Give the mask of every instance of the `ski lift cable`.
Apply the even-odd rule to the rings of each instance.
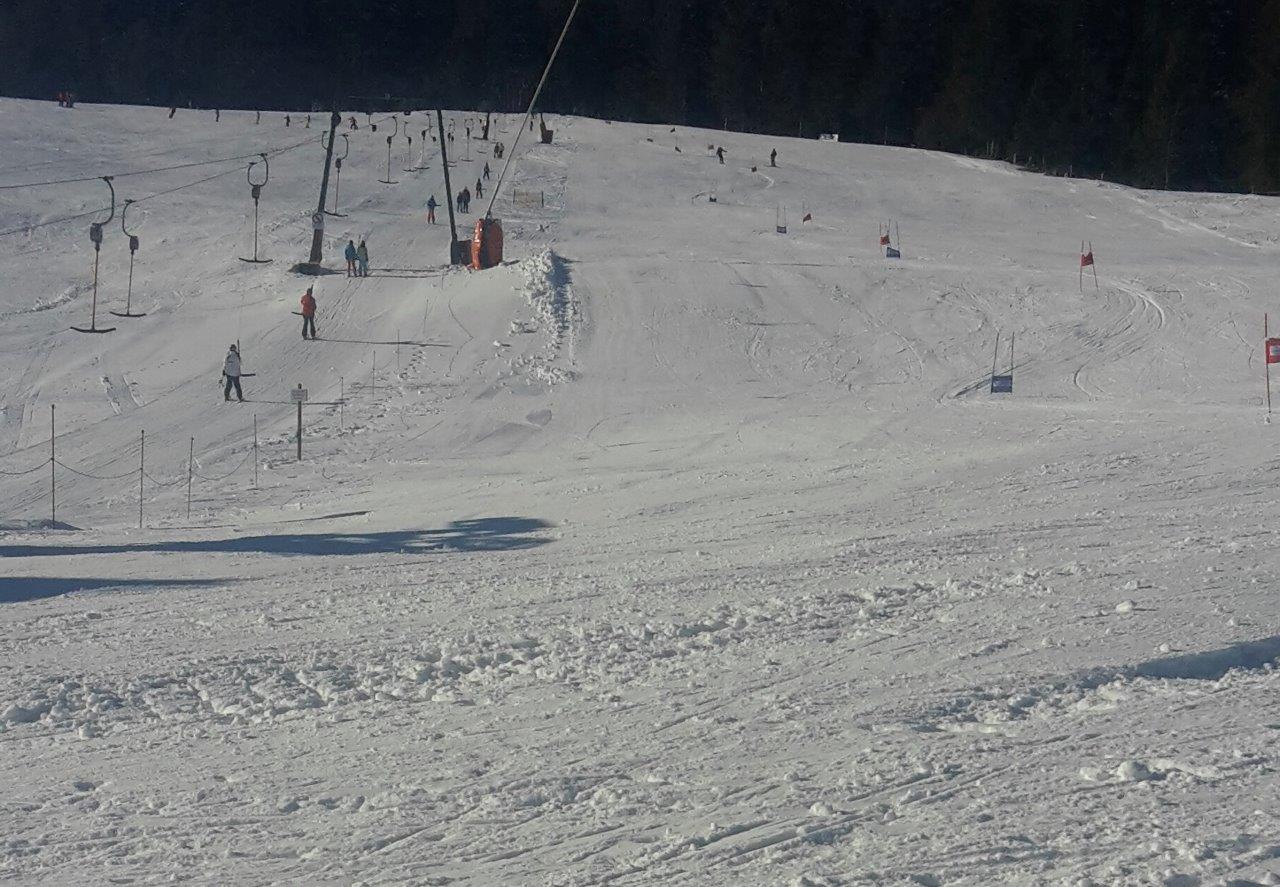
[[[140,170],[110,174],[114,178],[130,177],[231,162],[258,157],[262,152],[252,153],[211,160],[186,163]],[[103,179],[102,175],[15,184],[0,185],[0,190],[10,190],[89,182]],[[275,154],[294,149],[307,142],[303,142],[296,145],[274,150],[268,153]]]
[[[85,218],[106,211],[110,207],[103,206],[82,213],[0,231],[0,237],[32,231],[36,229]],[[240,172],[241,168],[237,167],[194,181],[132,200],[135,204],[167,195],[206,183],[231,174]],[[283,154],[311,142],[308,141],[272,152],[268,152],[269,156]],[[259,158],[263,155],[259,153],[245,156]],[[96,181],[101,179],[95,178],[81,181]]]
[[[510,166],[516,155],[519,143],[531,119],[536,104],[581,3],[581,0],[575,0],[559,37],[518,130],[510,154],[506,156],[505,163],[497,181],[492,188],[490,204],[486,211],[486,218],[490,217],[502,185]]]

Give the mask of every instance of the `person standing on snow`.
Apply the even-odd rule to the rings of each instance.
[[[344,251],[344,256],[347,263],[347,277],[357,276],[356,262],[358,257],[358,252],[353,240],[350,239]]]
[[[478,177],[476,184],[476,197],[482,199],[483,197],[483,187],[482,180]]]
[[[300,300],[303,323],[302,336],[304,340],[310,337],[313,341],[317,338],[315,324],[316,301],[313,295],[313,289],[309,287],[303,295]]]
[[[366,242],[362,240],[357,249],[357,256],[359,267],[359,276],[364,277],[369,277],[369,254]]]
[[[428,223],[433,225],[436,224],[435,210],[439,206],[433,194],[431,195],[427,204],[428,212]]]
[[[724,157],[725,153],[723,147],[717,147],[716,154],[719,160],[720,165],[724,165],[725,162]]]
[[[776,167],[776,161],[777,153],[776,149],[772,149],[770,156],[770,167]]]
[[[483,178],[488,181],[491,177],[491,172],[489,164],[486,162],[483,172]]]
[[[223,374],[224,382],[224,401],[230,401],[230,395],[233,387],[239,402],[244,402],[240,381],[241,373],[241,358],[236,345],[232,344],[224,360]]]

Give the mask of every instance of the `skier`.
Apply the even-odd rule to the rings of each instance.
[[[300,302],[303,319],[302,336],[304,340],[308,338],[308,330],[312,340],[317,339],[315,324],[316,301],[313,295],[313,289],[309,287],[301,298]]]
[[[481,199],[483,198],[483,186],[482,181],[479,177],[476,182],[476,196]]]
[[[716,154],[719,160],[720,165],[724,165],[725,162],[724,157],[725,153],[723,147],[718,147],[716,150]]]
[[[427,204],[428,212],[428,224],[436,224],[435,210],[438,206],[438,204],[433,194],[432,193]]]
[[[305,129],[309,129],[310,127],[311,120],[311,116],[309,113],[306,117]]]
[[[224,381],[224,401],[229,401],[231,392],[234,387],[239,402],[244,402],[240,381],[241,371],[241,359],[236,345],[232,343],[224,361],[223,373]]]
[[[777,153],[776,149],[772,149],[770,156],[770,167],[776,167],[776,161]]]
[[[491,172],[489,164],[486,162],[483,172],[483,178],[488,181],[491,177]]]
[[[369,254],[366,242],[362,240],[357,249],[357,257],[359,265],[359,276],[364,277],[369,277]]]
[[[286,128],[289,128],[291,124],[291,115],[286,114],[285,120],[285,124]]]
[[[358,129],[358,125],[355,117],[351,115],[349,129],[354,131]]]
[[[358,257],[358,252],[353,240],[349,240],[348,244],[343,252],[347,263],[347,276],[352,277],[357,276],[356,261]]]
[[[255,125],[259,125],[261,118],[261,112],[260,110],[256,112]]]
[[[220,121],[220,109],[215,109],[215,123],[221,122]]]
[[[176,112],[176,106],[171,106],[168,117],[171,119],[173,118]]]

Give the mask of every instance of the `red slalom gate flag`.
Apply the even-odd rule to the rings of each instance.
[[[1265,343],[1266,353],[1266,364],[1273,364],[1280,363],[1280,338],[1268,338]]]
[[[880,246],[888,246],[890,243],[890,238],[888,234],[882,234],[880,237]]]
[[[1081,255],[1080,264],[1081,268],[1092,266],[1095,264],[1092,251],[1090,251]]]

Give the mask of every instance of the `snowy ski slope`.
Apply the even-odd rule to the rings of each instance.
[[[445,202],[438,152],[416,173],[424,113],[408,118],[413,149],[397,138],[387,186],[385,126],[352,132],[325,258],[336,269],[347,238],[368,238],[374,276],[317,278],[319,342],[303,342],[296,310],[322,162],[318,120],[210,112],[0,101],[0,186],[183,165],[115,182],[138,230],[133,320],[104,313],[123,306],[129,252],[116,215],[102,250],[98,337],[68,331],[89,319],[90,217],[0,236],[0,879],[17,883],[700,885],[1280,884],[1280,706],[1275,426],[1264,423],[1261,315],[1272,308],[1280,223],[1274,198],[1144,192],[1095,181],[1042,178],[996,163],[921,151],[555,118],[555,145],[522,144],[500,201],[509,263],[483,274],[444,267],[448,224],[425,225],[427,196]],[[105,206],[103,183],[0,189],[0,233]],[[261,206],[263,267],[237,261],[253,249],[246,160],[192,164],[275,151]],[[496,161],[454,112],[457,188]],[[223,404],[217,382],[231,341],[244,349],[248,404]],[[1013,396],[987,393],[996,335],[1016,337]],[[294,462],[289,388],[309,389],[304,462]],[[49,406],[57,405],[58,528],[49,528]],[[903,259],[885,260],[875,233],[889,218],[901,225]],[[1100,286],[1078,284],[1080,240],[1093,241]],[[139,433],[145,429],[144,529],[138,530]],[[512,186],[545,195],[546,205],[512,205]],[[788,234],[774,232],[777,206],[787,207]],[[513,146],[514,116],[494,136]]]

